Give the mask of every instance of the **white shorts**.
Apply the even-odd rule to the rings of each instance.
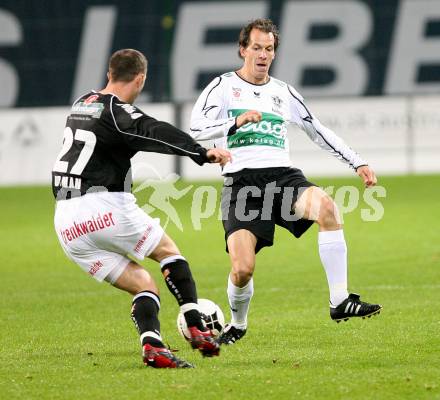
[[[147,215],[136,203],[135,197],[131,193],[113,192],[100,192],[87,194],[77,198],[57,201],[54,222],[58,238],[67,256],[80,266],[81,268],[100,282],[105,279],[113,283],[118,279],[130,261],[127,254],[141,260],[147,256],[156,248],[164,233],[158,219],[154,219]]]

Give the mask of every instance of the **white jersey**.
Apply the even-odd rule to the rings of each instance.
[[[228,149],[232,155],[232,160],[223,169],[223,174],[232,173],[247,168],[292,167],[289,152],[289,142],[287,132],[287,126],[292,123],[304,130],[313,142],[353,168],[368,164],[340,138],[332,131],[321,124],[305,105],[302,96],[291,86],[281,81],[271,77],[266,84],[258,85],[245,81],[236,72],[228,72],[216,78],[203,90],[192,111],[190,133],[197,140],[206,140],[215,139],[215,146]],[[251,109],[262,113],[262,120],[257,123],[248,123],[237,129],[235,123],[236,117]]]

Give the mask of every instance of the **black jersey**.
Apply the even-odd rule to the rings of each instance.
[[[52,173],[52,187],[54,195],[57,199],[66,199],[83,195],[92,191],[130,192],[132,180],[130,159],[139,151],[163,153],[187,156],[200,165],[208,161],[206,154],[207,150],[198,144],[194,139],[184,132],[165,122],[159,121],[147,115],[136,107],[120,100],[115,95],[92,92],[81,97],[73,105],[64,130],[64,139],[62,149],[56,160]]]

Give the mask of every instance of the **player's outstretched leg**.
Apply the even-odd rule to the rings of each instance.
[[[158,313],[160,308],[160,301],[159,297],[156,293],[149,291],[142,291],[134,296],[132,305],[131,316],[134,323],[140,335],[140,339],[142,347],[142,355],[144,364],[156,368],[192,368],[193,366],[189,363],[176,357],[163,343],[160,333],[160,325],[158,317]]]
[[[229,275],[227,292],[231,313],[231,322],[226,325],[218,340],[221,345],[230,345],[235,343],[245,335],[247,330],[247,316],[251,299],[253,295],[253,279],[251,278],[249,282],[243,287],[238,287],[234,285]]]
[[[230,345],[235,343],[245,335],[247,330],[247,317],[251,300],[254,292],[253,281],[253,274],[255,266],[255,249],[257,242],[257,238],[252,232],[245,229],[241,229],[234,232],[228,237],[227,242],[231,263],[231,272],[228,278],[227,292],[229,305],[231,312],[231,321],[225,328],[218,339],[218,342],[223,345]]]
[[[205,327],[198,307],[196,287],[188,263],[182,255],[175,255],[165,258],[160,261],[161,267],[167,286],[176,299],[184,316],[191,336],[189,341],[193,349],[198,349],[202,355],[207,357],[218,356],[220,351],[220,346],[215,340],[210,330]]]
[[[170,292],[175,298],[179,305],[188,327],[191,333],[190,343],[193,348],[200,350],[203,356],[212,356],[219,355],[220,347],[209,330],[204,326],[197,302],[197,295],[196,286],[188,263],[185,258],[181,255],[177,247],[171,238],[164,233],[157,247],[147,256],[160,263],[162,273],[165,279],[165,282]]]
[[[157,287],[151,275],[138,264],[130,261],[127,265],[122,273],[114,282],[112,278],[107,279],[116,287],[129,292],[134,296],[132,302],[131,317],[140,336],[140,340],[142,348],[142,355],[145,365],[157,368],[192,368],[191,364],[177,358],[163,343],[160,331],[160,324],[158,316],[160,308],[160,300]]]
[[[378,304],[371,304],[361,301],[359,294],[348,294],[347,271],[347,247],[342,227],[342,221],[336,204],[322,189],[315,187],[310,187],[303,192],[295,207],[297,211],[302,211],[307,219],[315,221],[319,224],[320,230],[318,236],[319,253],[327,278],[330,295],[330,317],[337,322],[343,320],[347,320],[352,317],[369,317],[379,313],[382,307]]]
[[[378,304],[372,304],[361,301],[358,294],[351,293],[342,303],[337,306],[330,306],[330,315],[332,319],[338,323],[342,321],[342,320],[347,321],[349,318],[354,317],[370,318],[373,315],[379,314],[382,308],[382,306]]]

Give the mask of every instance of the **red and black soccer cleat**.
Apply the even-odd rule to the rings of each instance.
[[[155,347],[147,343],[143,347],[143,361],[145,365],[150,366],[154,368],[195,368],[192,364],[178,358],[167,348]]]
[[[203,356],[207,357],[218,356],[220,352],[220,346],[215,340],[210,330],[200,331],[197,327],[193,326],[194,327],[187,327],[190,335],[189,341],[193,349],[197,349],[201,352]]]

